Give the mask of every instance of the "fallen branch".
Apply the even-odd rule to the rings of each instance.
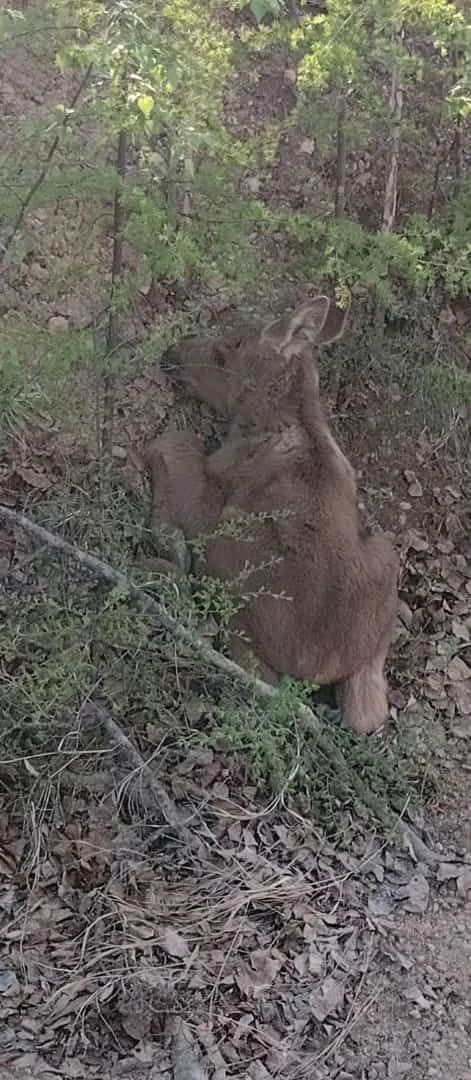
[[[153,798],[168,825],[179,835],[184,844],[201,859],[206,856],[206,851],[203,843],[188,828],[182,820],[177,807],[164,788],[156,778],[150,765],[143,758],[127,736],[112,717],[96,703],[90,703],[87,707],[85,717],[89,721],[97,721],[102,724],[110,737],[120,748],[134,769],[138,771],[143,778],[148,791]]]
[[[195,651],[204,662],[218,670],[223,674],[243,685],[245,689],[254,692],[263,701],[273,701],[278,695],[277,689],[243,670],[240,666],[205,643],[199,636],[176,620],[167,610],[164,605],[154,599],[141,587],[135,584],[121,572],[99,558],[79,548],[34,522],[24,514],[9,507],[0,504],[0,518],[20,527],[49,547],[64,554],[113,585],[121,585],[140,607],[158,620],[160,624],[178,640]],[[308,706],[298,703],[297,714],[316,734],[321,733],[322,724]]]

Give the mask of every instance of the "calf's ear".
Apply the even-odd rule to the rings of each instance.
[[[340,338],[343,334],[350,304],[346,309],[342,309],[331,303],[329,297],[322,295],[296,309],[293,315],[276,321],[266,326],[261,335],[261,340],[269,343],[279,352],[293,355],[305,348],[307,341],[313,345],[331,342]]]

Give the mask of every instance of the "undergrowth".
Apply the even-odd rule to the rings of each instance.
[[[1,601],[0,656],[0,725],[2,730],[3,764],[14,759],[15,785],[27,786],[31,776],[28,760],[44,753],[55,753],[72,731],[83,749],[89,737],[79,732],[83,701],[98,700],[129,734],[145,760],[158,750],[159,778],[165,784],[165,773],[193,747],[207,747],[224,757],[236,793],[243,784],[255,785],[262,798],[296,806],[300,798],[304,813],[333,832],[346,814],[388,828],[418,790],[413,760],[397,759],[388,745],[342,729],[327,710],[317,731],[299,716],[296,705],[306,701],[321,715],[310,688],[285,679],[270,706],[202,663],[190,648],[179,646],[147,615],[138,609],[121,586],[113,588],[95,580],[80,567],[43,549],[28,562],[26,571],[14,570],[5,578]],[[101,492],[86,497],[78,488],[73,499],[43,503],[36,511],[36,518],[89,550],[95,550],[134,579],[148,584],[174,614],[196,628],[205,612],[201,582],[195,599],[189,584],[141,574],[132,566],[138,549],[147,533],[140,501],[123,495],[104,504]],[[51,765],[40,758],[34,772],[47,779]]]
[[[340,383],[344,381],[362,386],[370,383],[379,387],[382,423],[391,412],[393,417],[397,409],[397,393],[401,395],[401,423],[404,429],[413,432],[425,428],[433,434],[455,425],[465,418],[465,411],[471,404],[471,374],[451,343],[438,342],[425,329],[419,318],[415,321],[412,317],[384,330],[384,334],[379,334],[373,326],[363,325],[354,339],[336,343],[334,350],[323,350],[321,363],[327,382],[333,373]]]

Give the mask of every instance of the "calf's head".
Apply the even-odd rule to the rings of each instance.
[[[317,396],[319,379],[313,349],[317,346],[335,341],[343,335],[349,308],[341,309],[331,302],[327,296],[319,296],[300,307],[290,316],[270,322],[246,324],[220,337],[196,337],[184,339],[168,350],[162,360],[162,367],[173,381],[191,395],[230,417],[265,425],[273,420],[273,405],[296,409],[299,404],[299,375],[301,371],[309,376],[309,391]]]

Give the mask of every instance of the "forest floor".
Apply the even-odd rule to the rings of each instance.
[[[224,755],[203,747],[178,760],[167,753],[158,762],[158,781],[192,817],[199,843],[194,851],[166,828],[138,830],[132,814],[119,814],[116,772],[107,772],[105,753],[94,768],[94,795],[86,800],[76,787],[55,774],[45,795],[33,758],[27,765],[32,787],[19,816],[4,781],[0,827],[0,1077],[51,1077],[214,1078],[341,1080],[425,1080],[432,1077],[471,1080],[471,538],[469,510],[469,451],[456,421],[442,431],[417,421],[408,395],[390,372],[387,379],[373,364],[326,371],[325,394],[339,438],[357,469],[365,515],[393,533],[402,555],[401,614],[390,662],[394,730],[403,730],[422,754],[424,785],[432,771],[436,796],[421,821],[429,843],[443,858],[436,863],[421,852],[386,847],[367,831],[353,831],[339,853],[303,815],[279,802],[271,809],[244,778],[230,775]],[[20,266],[6,269],[0,301],[3,340],[20,317],[59,334],[88,325],[101,309],[103,265],[109,265],[110,239],[100,229],[93,205],[78,200],[31,211],[27,220],[27,252]],[[93,394],[77,418],[42,408],[26,422],[17,416],[0,463],[0,502],[35,506],[61,491],[84,489],[94,435]],[[146,436],[165,425],[175,404],[157,364],[119,378],[114,460],[126,489],[144,497],[139,451]],[[12,53],[0,72],[0,109],[5,131],[15,138],[20,120],[41,115],[69,96],[64,78],[26,44]],[[271,199],[290,206],[328,198],[328,182],[313,184],[312,146],[294,131],[267,183]],[[293,80],[273,63],[227,105],[234,125],[281,113],[290,106]],[[27,588],[28,544],[20,529],[0,529],[0,572],[4,578],[14,565]],[[139,337],[157,316],[141,294],[134,306],[130,329]],[[213,318],[224,317],[224,301],[215,294],[207,302]],[[185,678],[185,656],[173,661]],[[213,421],[199,412],[208,434]],[[291,285],[286,296],[307,294]]]

